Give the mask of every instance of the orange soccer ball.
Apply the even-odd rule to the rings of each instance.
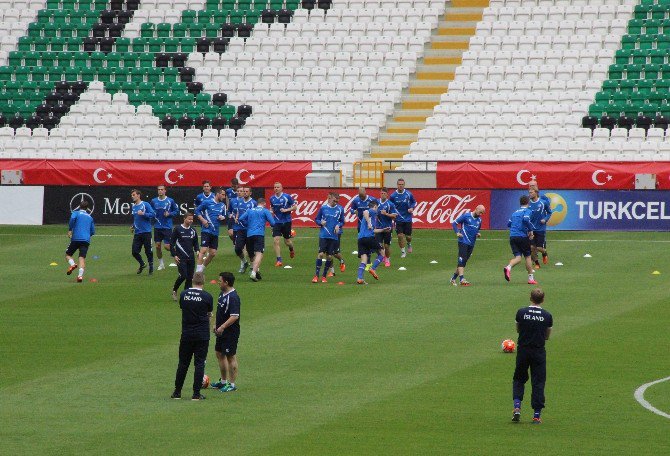
[[[516,345],[514,341],[510,339],[506,339],[508,340],[504,340],[501,344],[502,351],[506,353],[512,353],[515,351]]]
[[[290,233],[291,237],[292,238],[296,237],[296,231],[292,229]]]
[[[203,377],[202,388],[204,389],[208,388],[210,384],[210,380],[209,376],[205,374]]]

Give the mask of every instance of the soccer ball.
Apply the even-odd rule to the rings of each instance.
[[[296,231],[292,229],[290,233],[291,238],[297,237],[296,236]]]
[[[202,388],[205,389],[209,387],[210,383],[210,379],[206,373],[203,377]]]
[[[506,353],[513,353],[515,350],[516,345],[514,341],[510,339],[506,339],[508,340],[504,340],[501,344],[502,351]]]

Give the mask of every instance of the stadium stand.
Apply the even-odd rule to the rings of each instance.
[[[550,0],[546,1],[493,1],[487,8],[453,81],[419,135],[405,159],[510,160],[655,160],[668,155],[661,131],[650,127],[652,116],[670,114],[661,110],[662,96],[645,103],[648,97],[631,98],[635,85],[649,73],[651,79],[656,79],[655,65],[667,58],[668,50],[656,51],[654,63],[645,59],[651,55],[619,49],[622,43],[636,43],[633,33],[659,33],[660,27],[643,28],[632,15],[649,14],[653,8],[637,6],[635,1],[623,0],[619,2]],[[622,79],[622,75],[628,76],[630,90],[615,95],[617,84],[611,81]],[[604,113],[616,117],[610,128],[600,128]],[[647,68],[639,64],[640,60],[648,61]]]

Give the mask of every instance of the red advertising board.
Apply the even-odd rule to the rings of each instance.
[[[511,189],[527,186],[529,181],[536,180],[541,188],[564,189],[591,189],[604,190],[623,189],[630,190],[635,188],[635,174],[657,174],[658,189],[670,189],[670,162],[506,162],[438,162],[436,179],[438,188],[466,188]]]
[[[474,210],[477,205],[482,204],[489,210],[490,202],[490,191],[476,191],[426,190],[418,189],[412,191],[417,203],[413,216],[413,228],[451,228],[453,221],[463,213]],[[340,195],[339,203],[344,207],[347,213],[346,222],[348,226],[356,226],[357,218],[355,213],[350,213],[351,201],[358,193],[356,189],[321,189],[285,188],[284,192],[291,195],[298,203],[297,209],[293,214],[293,225],[300,227],[316,227],[314,220],[320,207],[324,204],[330,191],[337,191]],[[482,229],[488,229],[489,225],[488,212],[483,218]],[[379,199],[379,190],[368,190],[368,194]],[[266,200],[270,198],[274,192],[269,188],[266,192]]]
[[[18,170],[23,172],[23,184],[27,185],[144,186],[165,185],[180,186],[199,186],[203,180],[210,180],[214,186],[222,185],[227,186],[232,178],[237,177],[241,184],[255,187],[271,187],[278,179],[287,185],[301,187],[306,184],[306,175],[312,171],[312,163],[307,161],[295,162],[248,162],[236,161],[214,162],[176,161],[109,161],[87,160],[0,160],[0,170]]]

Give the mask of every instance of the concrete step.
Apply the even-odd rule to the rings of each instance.
[[[390,134],[407,134],[418,135],[418,132],[422,129],[422,125],[417,127],[407,128],[391,127],[387,127],[386,132]]]
[[[408,148],[405,146],[372,146],[371,152],[381,153],[385,152],[390,153],[400,153],[408,151]]]
[[[461,12],[460,10],[457,12],[453,12],[449,11],[445,13],[444,20],[446,22],[478,22],[482,20],[483,14],[482,9],[476,9],[472,12]]]
[[[437,35],[456,36],[465,36],[469,37],[475,35],[475,27],[441,27],[437,29]]]
[[[404,101],[401,103],[403,109],[434,109],[434,107],[440,103],[440,99],[438,95],[434,100],[428,101]]]
[[[424,56],[424,65],[460,65],[462,62],[462,56]]]
[[[409,148],[404,146],[402,151],[379,151],[371,152],[370,157],[371,159],[384,160],[401,160],[405,155],[409,153]]]
[[[454,79],[454,72],[427,71],[422,72],[416,72],[416,78],[420,80],[433,80],[450,81]]]
[[[411,129],[424,126],[424,122],[420,121],[400,121],[393,119],[387,123],[387,128],[411,128]]]
[[[424,58],[435,57],[448,57],[457,58],[461,59],[462,57],[463,50],[457,49],[435,49],[429,48],[424,50]]]
[[[433,86],[414,86],[409,88],[409,94],[427,94],[440,95],[448,91],[448,85],[435,85]],[[423,80],[419,82],[424,82]]]
[[[446,19],[438,21],[438,29],[443,28],[476,28],[478,20],[454,21],[447,21]]]

